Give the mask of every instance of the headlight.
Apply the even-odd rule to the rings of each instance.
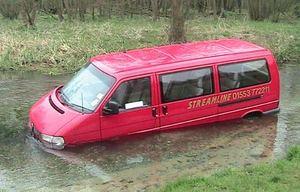
[[[52,142],[53,144],[59,147],[62,146],[64,146],[64,139],[61,137],[53,137]]]
[[[41,134],[41,138],[44,142],[45,141],[49,143],[52,143],[53,136],[49,136],[44,134]]]
[[[41,134],[41,142],[43,142],[46,146],[47,147],[57,149],[63,149],[64,147],[64,139],[62,137],[48,136],[50,135]]]

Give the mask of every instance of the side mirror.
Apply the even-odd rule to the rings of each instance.
[[[108,115],[112,115],[119,114],[119,105],[118,103],[113,101],[109,101],[106,105],[103,110],[103,114]]]

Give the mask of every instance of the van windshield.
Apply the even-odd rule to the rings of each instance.
[[[60,94],[61,99],[64,104],[80,112],[89,113],[94,111],[115,82],[115,79],[101,71],[92,64],[88,64],[80,70],[65,86],[61,89]]]

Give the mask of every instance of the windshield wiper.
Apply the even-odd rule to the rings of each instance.
[[[68,105],[74,107],[82,109],[86,111],[92,112],[94,111],[90,109],[83,106],[72,103],[68,103]]]

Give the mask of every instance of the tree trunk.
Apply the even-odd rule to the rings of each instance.
[[[92,7],[92,20],[95,20],[95,9],[96,8]]]
[[[86,0],[78,0],[78,5],[79,17],[81,21],[84,21],[85,20],[85,16],[87,8],[87,4]]]
[[[63,11],[64,7],[63,4],[63,0],[56,0],[56,4],[57,12],[59,19],[61,22],[64,20]]]
[[[159,0],[151,0],[152,9],[153,19],[155,21],[157,21],[159,17]]]
[[[239,13],[240,15],[242,11],[242,0],[236,0],[237,5]]]
[[[220,12],[219,17],[224,18],[225,18],[225,6],[226,8],[225,1],[224,0],[220,0],[220,6],[219,4],[220,8]]]
[[[267,19],[270,17],[272,10],[271,12],[271,7],[269,1],[263,0],[248,0],[248,7],[250,19],[255,20],[262,20]]]
[[[251,20],[258,20],[260,19],[259,14],[259,7],[260,3],[259,0],[248,0],[248,7],[249,15]]]
[[[20,2],[21,10],[21,14],[23,22],[24,22],[25,26],[29,27],[33,27],[35,26],[36,14],[38,10],[38,0],[23,0],[21,1]]]
[[[169,38],[169,42],[172,43],[179,43],[186,42],[185,31],[185,26],[184,7],[184,0],[171,0],[172,15],[171,20],[171,24]]]
[[[119,4],[120,8],[120,14],[121,18],[124,18],[125,16],[125,0],[120,0],[120,6]]]
[[[207,10],[207,0],[197,0],[196,3],[196,5],[195,5],[197,9],[198,13],[200,13],[204,14]]]
[[[74,12],[73,8],[74,10],[73,0],[64,0],[66,10],[68,17],[69,20],[73,20],[75,16],[74,17]]]
[[[278,0],[272,0],[272,4],[271,7],[272,11],[272,15],[271,20],[274,22],[278,22],[279,20],[280,14],[281,14],[279,6],[280,6],[280,2],[279,4]]]
[[[237,0],[224,0],[224,9],[227,11],[235,11],[235,6],[237,2],[235,1]]]
[[[218,12],[217,14],[218,11],[217,6],[217,2],[216,1],[218,0],[212,0],[213,4],[212,7],[213,5],[213,14],[215,19],[217,18]]]

